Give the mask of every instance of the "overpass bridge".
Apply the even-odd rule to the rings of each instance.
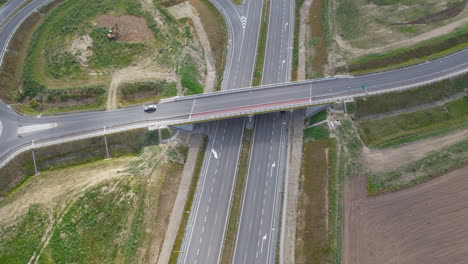
[[[142,107],[133,107],[110,111],[91,112],[52,116],[21,116],[4,105],[0,105],[0,121],[3,127],[0,136],[0,168],[20,153],[30,149],[139,128],[157,129],[162,127],[201,122],[238,116],[253,115],[261,113],[333,103],[343,101],[349,101],[356,97],[407,89],[468,72],[468,49],[437,60],[401,69],[356,77],[352,76],[342,76],[297,82],[261,86],[166,99],[159,103],[157,112],[149,114],[143,112]],[[48,129],[21,134],[17,133],[20,128],[38,125],[50,125]],[[360,88],[365,85],[365,91]]]

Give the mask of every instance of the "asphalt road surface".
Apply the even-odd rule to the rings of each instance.
[[[281,209],[281,193],[285,173],[286,153],[291,112],[287,111],[261,115],[257,115],[252,149],[246,183],[244,190],[240,219],[234,253],[233,263],[275,263],[277,239],[279,232],[279,216]],[[293,41],[295,0],[272,0],[270,6],[269,23],[262,80],[262,84],[280,83],[290,81],[291,71],[291,61]]]
[[[318,80],[310,80],[302,82],[280,84],[264,89],[260,88],[233,90],[233,93],[215,93],[204,95],[180,98],[170,102],[158,104],[158,112],[150,114],[144,113],[142,107],[134,107],[110,111],[90,112],[55,116],[31,117],[18,115],[3,105],[0,109],[0,119],[3,124],[3,132],[0,138],[0,162],[13,147],[35,140],[43,140],[53,138],[67,138],[71,135],[85,131],[92,131],[114,126],[143,122],[158,122],[168,120],[178,120],[187,121],[195,115],[209,120],[211,114],[227,109],[234,109],[230,112],[240,112],[239,107],[247,109],[260,105],[264,107],[270,104],[274,106],[279,102],[299,100],[317,100],[362,94],[361,85],[365,85],[368,92],[383,91],[409,85],[417,85],[423,82],[433,81],[455,73],[468,71],[468,49],[440,59],[414,66],[396,70],[350,78],[345,78]],[[57,123],[55,128],[23,135],[17,135],[17,129],[22,126],[34,124],[47,124],[50,123]]]
[[[0,10],[0,66],[2,62],[4,54],[7,50],[9,42],[11,38],[16,30],[27,17],[32,13],[53,1],[54,0],[36,0],[28,4],[22,8],[21,7],[27,3],[27,0],[9,0]]]
[[[204,264],[219,263],[221,257],[224,237],[229,216],[232,193],[234,185],[242,139],[245,117],[214,122],[204,160],[202,172],[199,179],[196,192],[178,261],[178,263],[200,263]],[[216,0],[214,2],[217,8],[221,10],[227,22],[230,36],[228,60],[225,71],[223,85],[223,90],[250,86],[255,62],[259,21],[262,7],[261,2],[251,0],[240,6],[236,6],[229,0]],[[196,111],[196,107],[194,103],[192,110]]]

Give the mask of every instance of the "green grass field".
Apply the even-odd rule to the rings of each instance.
[[[457,77],[422,86],[416,88],[398,92],[387,93],[379,95],[368,96],[365,98],[358,98],[353,102],[348,104],[348,112],[359,118],[393,111],[417,106],[425,104],[432,103],[462,92],[468,82],[468,74],[464,74]]]
[[[428,109],[411,113],[402,114],[397,116],[376,120],[358,122],[359,132],[363,141],[370,147],[389,147],[427,137],[445,133],[451,131],[468,127],[468,95],[463,98],[453,101],[442,106]]]
[[[39,205],[32,205],[26,214],[13,225],[8,227],[0,227],[0,263],[28,263],[30,258],[39,247],[42,237],[46,231],[46,227],[49,221],[48,216],[43,211]]]
[[[60,223],[56,226],[50,240],[49,244],[45,249],[40,259],[40,263],[108,263],[118,259],[119,253],[125,244],[125,240],[132,236],[125,233],[129,216],[134,213],[137,200],[132,194],[140,192],[141,185],[136,181],[132,182],[131,178],[123,180],[109,183],[90,189],[74,203],[70,207]],[[109,188],[114,190],[108,193]]]
[[[308,128],[304,130],[304,136],[305,142],[314,141],[322,139],[328,138],[330,133],[329,132],[327,124],[322,124],[320,125]]]

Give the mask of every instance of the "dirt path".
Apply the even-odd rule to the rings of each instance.
[[[451,263],[466,263],[468,256],[467,240],[468,236],[468,202],[468,178],[466,174],[468,165],[455,171],[423,184],[396,192],[376,197],[365,198],[362,194],[365,190],[365,178],[359,177],[349,180],[345,187],[345,200],[344,231],[342,263],[346,264],[405,263],[423,263],[428,264]]]
[[[386,171],[418,160],[425,157],[431,152],[454,144],[457,142],[468,139],[468,130],[463,130],[439,137],[422,140],[396,148],[380,149],[372,149],[364,148],[362,155],[363,161],[366,166],[373,169],[375,171]]]
[[[464,18],[438,28],[419,35],[412,38],[408,38],[391,44],[375,48],[367,49],[361,49],[352,47],[348,42],[344,40],[337,34],[335,34],[335,39],[341,49],[345,50],[349,52],[355,56],[359,56],[367,54],[378,53],[388,50],[398,48],[404,46],[408,46],[419,42],[446,34],[451,32],[457,28],[462,27],[467,25],[464,24],[468,23],[468,17]]]
[[[119,85],[125,82],[130,82],[150,80],[163,79],[169,82],[177,82],[177,78],[175,72],[167,69],[159,68],[147,60],[148,61],[139,62],[137,66],[132,66],[128,67],[118,70],[112,74],[111,82],[108,89],[107,110],[113,110],[118,108],[118,89]]]
[[[216,79],[216,73],[215,62],[213,57],[211,48],[209,40],[202,23],[197,12],[189,2],[183,2],[169,8],[169,12],[178,19],[182,18],[187,17],[191,18],[194,23],[194,26],[200,41],[201,45],[203,48],[206,66],[207,68],[207,75],[206,75],[204,91],[205,93],[214,91],[214,87]]]
[[[299,41],[299,52],[298,71],[297,75],[299,80],[305,80],[306,74],[305,75],[306,68],[307,50],[306,43],[309,38],[310,40],[310,31],[308,23],[309,19],[310,10],[313,0],[305,0],[301,8],[300,13],[300,18]]]

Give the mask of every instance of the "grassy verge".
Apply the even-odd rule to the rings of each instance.
[[[416,112],[403,114],[396,116],[382,119],[359,122],[359,130],[362,140],[370,147],[389,147],[436,135],[443,134],[456,129],[463,129],[468,127],[468,95],[462,98],[448,103],[442,106],[432,108]]]
[[[56,169],[78,165],[104,159],[106,155],[105,143],[103,137],[94,137],[96,138],[85,139],[52,146],[35,149],[36,160],[39,171]],[[130,131],[107,135],[107,139],[110,155],[115,158],[121,156],[139,153],[143,147],[150,145],[156,145],[158,141],[157,131],[149,131],[145,129],[139,129]],[[25,152],[14,159],[4,167],[0,169],[0,175],[6,175],[0,182],[0,195],[5,195],[9,193],[28,179],[32,175],[34,175],[34,170],[31,152]]]
[[[232,260],[234,247],[236,239],[239,216],[241,211],[243,191],[248,171],[250,152],[253,135],[252,134],[252,130],[245,130],[243,138],[242,146],[238,167],[231,208],[226,234],[224,241],[221,263],[231,263]]]
[[[306,142],[323,139],[328,138],[330,134],[328,128],[327,124],[322,124],[320,125],[308,128],[304,130],[304,138],[305,142]]]
[[[269,18],[271,2],[268,0],[264,2],[263,7],[259,36],[258,40],[258,44],[256,57],[256,61],[254,69],[254,76],[252,84],[253,86],[257,86],[261,85],[263,72],[263,68],[265,57],[266,48],[268,33]]]
[[[390,51],[382,54],[373,54],[360,57],[350,62],[349,67],[349,71],[353,74],[362,74],[379,70],[385,70],[407,66],[444,56],[454,52],[468,48],[468,28],[464,27],[446,35],[445,35],[421,42],[415,45]]]
[[[200,15],[200,19],[202,23],[208,38],[215,62],[215,66],[217,71],[217,82],[216,89],[219,90],[221,89],[222,79],[226,60],[227,50],[227,44],[228,36],[227,31],[226,24],[222,15],[216,7],[208,0],[188,0],[195,8]]]
[[[232,0],[233,3],[237,5],[241,5],[243,2],[243,0]]]
[[[322,110],[322,111],[314,115],[308,120],[308,124],[309,126],[320,122],[326,120],[328,114],[326,110]]]
[[[453,169],[461,167],[468,162],[468,139],[448,147],[447,147],[413,163],[389,172],[378,174],[372,174],[368,176],[368,193],[372,195],[380,194],[386,192],[396,190],[423,182],[431,179],[437,176],[444,174]]]
[[[327,12],[328,0],[320,0],[316,1],[313,1],[309,11],[309,24],[311,28],[310,35],[311,37],[306,44],[306,49],[311,50],[310,55],[306,59],[306,79],[321,77],[323,76],[323,68],[327,61],[328,41],[326,32],[327,24],[323,23],[328,23],[327,20],[328,19]]]
[[[399,92],[395,92],[372,96],[368,96],[365,101],[361,98],[356,99],[356,101],[348,104],[348,112],[353,114],[357,118],[374,115],[412,107],[434,102],[451,96],[458,93],[463,92],[468,82],[468,74],[464,74],[453,78],[426,85],[416,88]]]
[[[118,89],[120,93],[119,97],[121,105],[126,105],[147,102],[152,102],[157,101],[163,98],[173,97],[177,95],[177,87],[176,83],[168,83],[165,81],[156,80],[158,81],[153,81],[130,83],[125,83],[119,86]]]
[[[300,10],[304,2],[304,0],[296,0],[295,13],[295,19],[294,38],[293,42],[292,63],[292,81],[297,81],[298,75],[299,52],[300,24]]]
[[[312,142],[304,142],[302,166],[300,182],[300,194],[298,204],[298,209],[296,255],[296,263],[309,263],[313,264],[328,263],[331,244],[329,240],[328,228],[331,217],[328,217],[329,207],[336,199],[329,190],[335,187],[336,169],[336,143],[334,139],[327,138]],[[331,183],[332,187],[327,186]],[[328,199],[327,195],[332,199]]]
[[[353,128],[352,121],[348,120],[343,120],[341,125],[337,129],[338,143],[336,149],[337,157],[335,169],[337,171],[331,175],[328,188],[329,192],[329,199],[330,203],[329,210],[329,232],[330,248],[329,263],[337,264],[341,263],[342,248],[343,216],[343,196],[344,186],[346,178],[354,176],[359,168],[358,160],[363,144],[359,138],[355,129]]]
[[[13,225],[7,228],[4,227],[0,228],[0,263],[28,263],[30,258],[39,247],[42,237],[46,231],[46,226],[49,221],[48,217],[41,209],[40,205],[32,205],[26,214]]]
[[[207,138],[205,137],[199,153],[197,157],[196,164],[192,178],[191,184],[186,203],[184,208],[184,212],[190,212],[192,205],[198,181],[201,171],[206,150],[207,142]],[[184,213],[182,219],[176,238],[169,262],[171,264],[177,263],[177,259],[181,248],[186,226],[189,219],[189,213]]]
[[[169,128],[165,128],[161,130],[161,139],[163,140],[171,138],[173,136],[174,136],[175,133],[176,132]]]
[[[188,95],[197,94],[203,93],[203,86],[199,82],[200,78],[200,74],[198,70],[197,66],[194,60],[190,55],[186,55],[183,62],[181,66],[176,72],[181,76],[181,84],[184,89],[184,95]]]

